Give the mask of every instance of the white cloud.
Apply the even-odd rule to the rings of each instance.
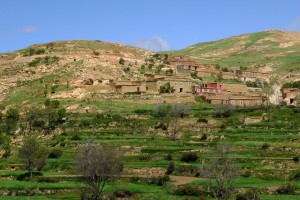
[[[140,39],[136,41],[134,45],[138,47],[143,48],[148,50],[157,52],[158,51],[166,51],[171,50],[171,47],[169,43],[165,40],[158,36],[153,36],[152,38],[148,39]]]
[[[300,16],[299,16],[295,18],[287,27],[288,30],[293,31],[300,31]]]
[[[33,33],[38,31],[39,30],[35,27],[31,26],[25,26],[23,27],[22,28],[22,32],[29,33]]]

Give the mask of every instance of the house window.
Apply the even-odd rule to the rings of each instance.
[[[240,101],[240,104],[243,105],[243,101]]]

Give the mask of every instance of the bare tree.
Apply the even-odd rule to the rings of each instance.
[[[23,139],[23,144],[20,148],[18,153],[18,157],[19,157],[21,161],[25,166],[28,171],[30,180],[32,179],[32,174],[33,170],[37,169],[41,169],[46,163],[47,154],[48,154],[45,148],[37,141],[37,137],[35,136],[27,136],[27,137]]]
[[[77,156],[76,161],[76,169],[79,175],[81,175],[80,179],[87,187],[91,194],[86,196],[82,196],[83,199],[88,199],[97,200],[101,199],[104,187],[107,182],[108,181],[120,173],[122,169],[121,166],[120,158],[117,154],[115,150],[111,148],[105,148],[99,145],[92,143],[88,143],[81,149]]]
[[[179,119],[190,115],[190,108],[188,105],[182,104],[172,104],[174,105],[168,104],[159,104],[154,107],[154,116],[160,118],[161,118],[162,123],[167,127],[168,131],[168,135],[171,140],[175,140],[177,135],[179,132],[180,124],[178,123]]]
[[[233,159],[229,157],[230,150],[230,146],[227,144],[221,144],[217,146],[215,158],[214,156],[213,160],[212,158],[209,166],[202,169],[203,176],[209,179],[209,188],[212,193],[213,197],[216,199],[220,199],[225,200],[229,199],[229,198],[233,192],[233,183],[234,179],[238,177],[238,169],[235,167]]]

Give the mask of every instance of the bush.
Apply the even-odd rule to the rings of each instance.
[[[77,140],[77,141],[81,140],[81,138],[78,134],[74,134],[71,139],[72,140]]]
[[[170,193],[174,195],[185,196],[198,196],[203,195],[203,191],[197,187],[195,186],[185,185],[182,185],[178,186],[170,192]]]
[[[197,122],[202,123],[208,123],[208,120],[204,118],[199,118],[197,121]]]
[[[256,191],[254,190],[250,190],[242,194],[238,194],[236,198],[236,200],[260,200],[260,198],[258,196]]]
[[[264,143],[261,147],[262,150],[266,150],[270,148],[270,145],[268,143]]]
[[[290,178],[290,180],[300,180],[300,171],[297,170],[297,171],[292,174]]]
[[[252,174],[253,173],[249,170],[244,171],[241,175],[241,176],[245,178],[249,178]]]
[[[120,58],[119,63],[119,64],[124,65],[125,64],[125,60],[122,58]]]
[[[113,199],[120,198],[129,198],[134,194],[128,190],[124,189],[119,189],[113,193]]]
[[[168,129],[167,125],[161,122],[160,121],[157,125],[156,124],[154,128],[157,129],[167,130]]]
[[[291,183],[287,183],[289,184],[282,185],[276,190],[278,194],[288,194],[292,195],[295,194],[295,188]]]
[[[58,158],[62,156],[63,152],[62,150],[58,149],[53,149],[48,156],[48,158]]]
[[[208,137],[206,133],[203,133],[201,136],[200,140],[206,140]]]
[[[166,172],[167,175],[172,174],[175,170],[175,166],[174,162],[170,162],[167,167]]]
[[[140,154],[139,160],[142,161],[147,161],[151,160],[151,156],[147,154],[142,154],[141,156]]]
[[[300,160],[299,156],[294,156],[293,159],[294,162],[297,163],[300,161]]]
[[[160,88],[159,92],[162,93],[173,93],[175,91],[174,86],[173,88],[170,84],[170,82],[165,83],[162,87],[161,85]]]
[[[165,159],[169,161],[173,160],[173,158],[171,154],[169,154],[171,153],[167,154]]]
[[[18,175],[16,179],[19,181],[27,180],[28,178],[28,181],[30,176],[29,172],[26,172],[26,173]],[[41,172],[32,172],[32,175],[35,176],[43,176],[43,173]]]
[[[52,183],[56,183],[59,181],[57,180],[56,180],[50,177],[38,177],[37,180],[37,182],[41,182]]]
[[[186,162],[193,162],[197,160],[198,158],[197,154],[194,152],[187,152],[189,153],[184,153],[181,157],[181,161]]]
[[[232,111],[233,113],[234,107],[231,105],[220,105],[216,107],[214,113],[215,111],[214,116],[214,117],[219,118],[223,117],[226,118],[232,116]]]
[[[147,183],[151,184],[155,184],[156,185],[161,186],[165,185],[166,182],[170,181],[170,180],[169,176],[165,175],[166,176],[159,176],[157,177],[155,176],[148,178]]]

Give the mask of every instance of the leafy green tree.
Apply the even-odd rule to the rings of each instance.
[[[32,175],[33,171],[37,169],[41,169],[46,163],[47,154],[48,154],[46,150],[38,141],[36,136],[28,136],[23,139],[23,144],[19,149],[18,156],[20,160],[21,163],[25,165],[25,167],[28,171],[30,180],[32,179]]]
[[[121,57],[119,60],[119,64],[124,65],[125,64],[125,60]]]
[[[174,86],[173,88],[170,84],[170,82],[165,83],[162,87],[161,85],[160,88],[159,92],[162,93],[173,93],[175,91]]]
[[[14,108],[9,108],[6,113],[5,118],[5,129],[7,134],[10,134],[15,127],[16,127],[18,122],[20,118],[20,115],[18,110]]]

